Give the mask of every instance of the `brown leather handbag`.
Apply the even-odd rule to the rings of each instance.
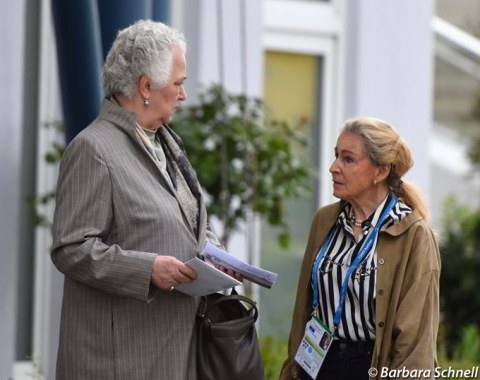
[[[255,325],[258,315],[258,310],[255,302],[247,297],[240,295],[233,288],[230,295],[215,293],[202,297],[197,314],[197,329],[198,335],[197,358],[197,372],[198,380],[261,380],[265,378]]]

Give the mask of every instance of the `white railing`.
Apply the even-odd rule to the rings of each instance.
[[[463,71],[474,78],[480,79],[480,40],[472,35],[442,19],[438,17],[433,17],[431,25],[435,36],[435,53],[441,58],[455,67]]]
[[[432,192],[437,200],[446,195],[453,195],[458,199],[470,199],[469,195],[480,192],[480,178],[474,172],[468,154],[468,141],[466,136],[452,130],[446,126],[441,125],[436,121],[429,143],[429,151],[431,162],[439,169],[449,174],[446,181],[454,182],[456,186],[440,186]],[[434,36],[435,56],[449,64],[469,77],[473,81],[480,82],[480,40],[474,36],[438,17],[433,17],[431,25]],[[441,212],[433,210],[433,219],[439,222]],[[437,178],[437,183],[442,180]]]
[[[480,39],[479,39],[457,27],[438,17],[433,17],[432,22],[432,28],[437,38],[441,41],[474,60],[480,63]]]

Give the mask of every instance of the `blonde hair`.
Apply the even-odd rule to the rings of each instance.
[[[364,118],[347,119],[341,132],[348,132],[360,137],[363,141],[365,150],[369,158],[374,165],[379,166],[390,165],[390,172],[387,178],[387,184],[394,195],[403,200],[403,202],[420,213],[422,217],[426,219],[428,214],[426,206],[421,193],[415,185],[408,181],[402,180],[402,178],[414,164],[411,151],[404,139],[397,133],[393,127],[384,121],[374,118]]]

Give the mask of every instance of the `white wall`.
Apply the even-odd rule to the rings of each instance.
[[[187,56],[188,66],[188,80],[186,84],[191,100],[195,100],[197,91],[204,86],[221,82],[230,92],[261,96],[263,85],[262,16],[262,1],[254,0],[199,0],[194,2],[183,0],[173,2],[173,23],[186,34],[188,48]]]
[[[345,109],[346,117],[363,116],[375,116],[392,123],[409,144],[413,152],[415,165],[407,177],[415,182],[424,192],[428,201],[430,192],[430,178],[428,142],[432,131],[432,74],[433,70],[432,35],[430,24],[433,13],[433,0],[381,0],[359,0],[348,2],[346,29],[347,46],[345,67],[346,71],[345,91],[346,96]]]
[[[16,326],[15,322],[16,308],[16,290],[18,266],[18,240],[20,204],[20,178],[22,158],[21,149],[22,126],[23,70],[23,56],[24,24],[25,1],[19,1],[0,2],[0,50],[2,54],[0,61],[0,118],[1,122],[0,135],[0,280],[0,379],[8,379],[12,376],[13,364],[15,353],[15,340]]]
[[[5,53],[0,61],[0,115],[2,122],[0,129],[0,251],[0,379],[27,379],[43,374],[45,379],[53,379],[58,334],[62,287],[62,276],[54,269],[49,256],[51,237],[48,229],[39,229],[35,235],[32,224],[33,220],[26,197],[36,194],[44,194],[54,188],[56,181],[56,169],[45,164],[44,155],[55,136],[42,126],[46,121],[61,120],[59,100],[58,77],[53,32],[50,17],[50,0],[24,0],[0,3],[0,51]],[[17,331],[20,338],[20,345],[17,345]]]

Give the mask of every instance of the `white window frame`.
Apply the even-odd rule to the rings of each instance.
[[[317,198],[319,206],[333,201],[331,185],[328,174],[333,155],[333,150],[336,140],[338,127],[343,117],[343,61],[345,45],[344,40],[344,0],[333,0],[329,2],[321,2],[286,0],[264,0],[264,24],[263,45],[265,51],[271,51],[321,56],[324,62],[323,78],[319,79],[322,84],[321,104],[317,106],[322,110],[320,124],[314,127],[319,128],[318,140],[316,144],[319,156],[315,158],[320,164],[317,184],[319,191]]]

